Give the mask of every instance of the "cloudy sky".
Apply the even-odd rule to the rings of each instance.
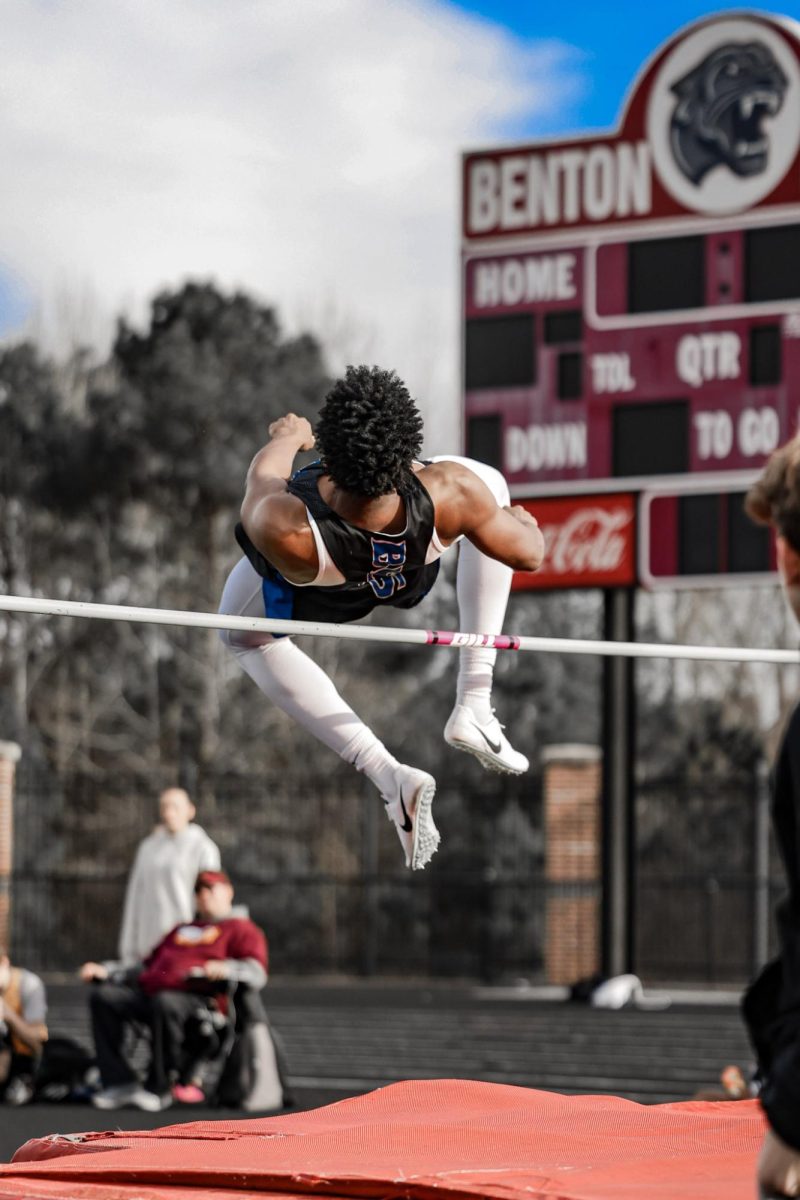
[[[153,292],[192,277],[245,288],[277,306],[288,329],[311,325],[327,340],[335,366],[351,358],[396,366],[426,406],[429,450],[453,449],[458,433],[458,166],[461,150],[502,141],[613,124],[624,92],[643,57],[680,25],[719,6],[675,0],[666,3],[517,0],[52,0],[3,0],[3,64],[0,68],[0,137],[5,171],[0,204],[0,335],[12,338],[32,329],[56,348],[87,338],[102,351],[118,311],[140,319]],[[780,8],[800,17],[800,0]]]

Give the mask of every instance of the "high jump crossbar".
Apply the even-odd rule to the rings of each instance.
[[[101,620],[283,635],[316,636],[365,641],[457,648],[479,647],[532,652],[595,655],[604,657],[657,658],[726,662],[760,662],[778,664],[800,664],[800,651],[795,650],[650,643],[472,633],[374,626],[333,624],[268,618],[255,618],[218,614],[5,595],[0,597],[0,611]]]

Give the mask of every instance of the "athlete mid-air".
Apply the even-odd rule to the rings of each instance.
[[[384,604],[408,609],[419,603],[434,585],[443,551],[460,541],[456,583],[460,628],[466,632],[501,633],[513,570],[535,571],[543,561],[543,538],[535,520],[523,507],[509,505],[508,486],[498,470],[469,459],[448,456],[420,462],[422,419],[405,386],[394,372],[361,366],[350,367],[325,398],[315,433],[307,420],[290,413],[269,425],[270,439],[251,462],[236,536],[244,554],[227,579],[220,607],[221,613],[339,623],[358,620]],[[229,632],[223,639],[262,692],[303,727],[370,778],[379,791],[399,835],[408,867],[423,868],[438,847],[439,835],[430,812],[436,784],[428,773],[398,761],[341,697],[329,677],[287,637]],[[495,649],[461,648],[456,703],[443,732],[448,745],[470,752],[487,768],[517,775],[528,769],[528,759],[511,747],[491,705]],[[316,445],[321,460],[292,474],[295,455]]]

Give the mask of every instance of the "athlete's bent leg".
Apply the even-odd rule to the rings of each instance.
[[[528,760],[510,746],[494,713],[491,701],[493,674],[497,653],[495,649],[470,647],[460,649],[456,704],[445,729],[445,738],[449,744],[472,753],[489,769],[518,774],[528,770]],[[482,553],[466,539],[460,541],[456,583],[460,629],[466,632],[495,634],[502,632],[513,572],[509,567]],[[491,466],[464,457],[444,456],[434,461],[449,460],[459,462],[474,472],[488,487],[500,507],[510,504],[509,488],[503,475]]]
[[[230,649],[242,669],[272,702],[320,741],[367,776],[379,790],[391,820],[395,823],[409,865],[419,869],[427,863],[438,845],[438,834],[429,813],[436,782],[427,773],[399,762],[343,699],[329,676],[288,637],[274,638],[267,634],[230,631],[220,634],[225,645]],[[246,559],[240,560],[227,579],[219,609],[223,614],[264,617],[264,609],[261,579]]]

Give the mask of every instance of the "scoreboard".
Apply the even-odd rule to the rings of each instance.
[[[630,579],[713,582],[717,576],[759,575],[775,566],[768,536],[741,520],[741,497],[771,451],[797,431],[800,412],[800,25],[782,18],[738,11],[702,20],[679,32],[646,63],[629,93],[619,130],[611,134],[468,153],[463,160],[463,332],[464,442],[467,453],[501,468],[516,498],[547,514],[546,500],[558,501],[572,527],[590,527],[580,516],[593,511],[600,527],[608,525],[609,497],[636,502],[640,538],[638,566],[632,515],[627,536]],[[663,540],[676,538],[673,557],[664,553]],[[546,572],[533,586],[559,585]],[[598,585],[590,569],[582,582]]]

